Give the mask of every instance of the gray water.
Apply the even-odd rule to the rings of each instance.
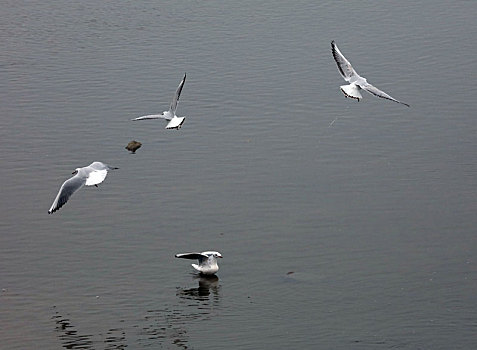
[[[477,3],[472,1],[364,1],[356,2],[326,1],[32,1],[6,0],[1,3],[0,98],[1,181],[0,222],[0,340],[2,349],[475,349],[477,345],[477,247],[476,236],[477,184],[476,139]],[[330,53],[330,41],[334,39],[359,73],[392,96],[410,104],[410,108],[366,94],[361,102],[345,99],[339,89],[343,82]],[[100,186],[81,189],[58,213],[46,214],[60,186],[75,169],[97,160],[119,167]],[[165,130],[163,121],[130,122],[130,118],[165,111],[184,72],[188,73],[177,114],[188,116],[181,130]],[[174,259],[175,252],[218,250],[223,254],[217,278],[207,279],[196,276],[187,260]],[[123,147],[133,138],[144,144],[134,155]]]

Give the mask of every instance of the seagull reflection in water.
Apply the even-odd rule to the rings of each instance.
[[[192,323],[199,321],[207,321],[214,317],[220,309],[218,305],[220,298],[220,293],[219,278],[215,275],[209,275],[193,274],[193,279],[198,281],[198,287],[192,288],[185,288],[177,287],[176,295],[180,299],[175,305],[162,309],[148,310],[145,317],[146,325],[141,327],[140,340],[141,345],[145,347],[154,346],[158,344],[171,346],[182,349],[190,349],[191,347],[188,333]]]
[[[215,275],[209,275],[211,276],[203,275],[194,275],[194,279],[198,279],[199,285],[195,288],[184,289],[186,288],[178,288],[177,296],[184,299],[194,299],[202,301],[208,301],[211,297],[213,301],[219,301],[219,288],[220,290],[219,282],[219,278]]]

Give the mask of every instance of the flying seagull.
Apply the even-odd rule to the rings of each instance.
[[[216,273],[219,269],[217,262],[217,258],[222,258],[222,256],[219,252],[213,251],[204,251],[206,252],[198,253],[194,252],[190,253],[183,253],[174,255],[176,258],[193,259],[197,259],[200,264],[191,264],[194,269],[205,275],[212,275]]]
[[[148,115],[131,119],[134,121],[144,120],[151,119],[165,119],[168,123],[165,128],[168,129],[180,129],[186,117],[179,117],[176,115],[176,111],[178,103],[186,78],[186,74],[185,74],[177,89],[168,111],[164,111],[162,114]]]
[[[89,186],[96,186],[105,180],[108,170],[118,169],[119,168],[109,166],[101,162],[94,162],[87,166],[82,168],[78,168],[73,172],[74,176],[64,182],[61,187],[55,199],[48,212],[50,214],[60,209],[69,199],[72,195],[84,185]]]
[[[368,83],[366,79],[358,75],[358,74],[353,68],[351,64],[340,51],[334,41],[331,42],[332,53],[340,73],[345,80],[351,84],[340,86],[341,91],[346,95],[344,96],[359,100],[363,98],[359,90],[363,89],[372,94],[378,97],[390,100],[404,105],[410,108],[409,104],[404,103],[395,99],[389,95]]]

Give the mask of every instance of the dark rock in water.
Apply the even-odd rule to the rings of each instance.
[[[134,141],[130,141],[126,147],[124,148],[133,153],[143,145],[140,142],[136,141],[132,140]]]

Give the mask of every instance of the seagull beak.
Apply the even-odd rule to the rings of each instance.
[[[73,175],[78,173],[78,170],[74,170],[76,171],[72,172]]]

